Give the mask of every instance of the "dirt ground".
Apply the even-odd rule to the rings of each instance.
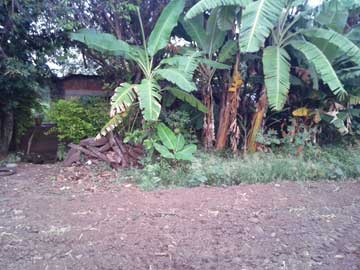
[[[87,178],[77,169],[68,172],[57,165],[31,165],[21,164],[16,175],[0,178],[0,269],[39,270],[68,269],[81,270],[103,269],[112,270],[128,269],[157,270],[193,270],[197,269],[240,270],[266,269],[295,270],[320,269],[329,270],[360,270],[360,182],[352,181],[343,182],[299,183],[282,182],[277,184],[259,185],[248,185],[226,188],[207,187],[149,192],[143,192],[129,184],[115,185],[106,180],[112,177],[111,173],[104,172],[98,173],[103,179]]]

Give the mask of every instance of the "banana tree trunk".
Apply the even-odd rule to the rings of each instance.
[[[0,156],[6,156],[9,150],[9,147],[13,136],[14,126],[14,117],[13,112],[5,112],[7,113],[0,114]]]
[[[253,115],[252,122],[247,141],[248,151],[248,152],[252,153],[256,152],[257,148],[256,147],[256,139],[259,131],[263,125],[265,115],[267,111],[268,106],[266,90],[265,86],[263,86],[260,98],[257,104],[257,108],[255,114]]]
[[[203,102],[205,106],[206,106],[208,111],[204,116],[203,137],[203,144],[206,150],[210,150],[214,147],[215,137],[215,125],[214,114],[213,93],[212,88],[210,84],[210,83],[202,87]]]
[[[237,122],[237,113],[239,105],[240,95],[240,90],[243,83],[241,75],[239,71],[240,55],[238,53],[234,68],[231,85],[224,94],[223,99],[224,101],[220,113],[219,122],[219,126],[217,134],[216,147],[217,150],[224,150],[226,146],[228,141],[228,137],[230,136],[231,148],[233,152],[237,152],[237,148],[240,136],[239,128]]]

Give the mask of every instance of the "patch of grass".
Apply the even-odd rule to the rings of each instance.
[[[140,170],[131,170],[126,173],[122,180],[132,181],[136,183],[144,190],[151,190],[166,187],[193,187],[202,185],[219,186],[225,186],[236,185],[244,183],[263,183],[274,182],[283,180],[296,181],[312,181],[324,179],[341,180],[360,177],[360,147],[348,148],[345,146],[338,146],[324,149],[317,148],[313,148],[304,153],[301,157],[295,157],[290,155],[279,153],[275,153],[267,154],[261,153],[239,157],[228,158],[215,154],[199,153],[192,164],[179,164],[175,166],[170,164],[163,160],[158,163],[146,165],[144,169]]]

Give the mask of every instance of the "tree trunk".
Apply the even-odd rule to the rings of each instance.
[[[14,117],[13,112],[6,112],[2,114],[0,114],[0,155],[4,155],[4,156],[8,154],[10,144],[13,136],[14,126]]]
[[[215,137],[215,128],[214,113],[213,94],[211,85],[209,83],[202,88],[203,102],[206,107],[208,111],[204,116],[203,138],[203,143],[206,150],[210,150],[214,147]]]
[[[259,131],[263,125],[263,121],[268,107],[266,90],[265,86],[263,86],[260,98],[257,104],[257,108],[252,120],[251,128],[249,132],[248,138],[247,140],[248,152],[252,153],[256,152],[257,148],[256,147],[256,139]]]
[[[223,97],[224,102],[222,103],[222,107],[220,113],[219,122],[219,126],[217,134],[216,147],[217,150],[224,150],[227,144],[228,138],[231,134],[231,147],[233,152],[237,152],[237,147],[239,140],[239,128],[237,124],[237,113],[239,105],[240,94],[240,90],[243,83],[241,75],[239,71],[240,55],[238,53],[234,68],[231,85],[224,94]]]

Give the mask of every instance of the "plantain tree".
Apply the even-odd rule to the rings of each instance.
[[[320,12],[315,21],[311,18],[314,14],[312,10],[305,9],[306,1],[277,0],[279,1],[265,0],[252,1],[232,0],[213,1],[201,0],[185,15],[188,20],[207,10],[213,8],[236,5],[242,9],[242,14],[238,18],[237,24],[239,28],[239,47],[241,53],[260,53],[262,57],[264,80],[264,87],[262,92],[267,98],[260,98],[257,111],[254,116],[248,142],[250,150],[255,150],[255,140],[266,110],[267,106],[276,111],[282,110],[287,100],[291,84],[291,63],[295,62],[299,56],[304,58],[331,92],[341,100],[346,98],[347,94],[344,85],[333,66],[333,59],[343,56],[355,66],[359,66],[360,51],[358,46],[345,35],[329,27],[335,22],[325,22],[319,18],[327,18]],[[301,28],[304,20],[308,22],[309,28]]]
[[[193,18],[181,20],[181,23],[187,34],[192,40],[195,47],[200,50],[198,70],[199,77],[203,102],[207,108],[207,112],[204,116],[203,135],[203,143],[206,149],[212,149],[216,140],[215,131],[214,101],[213,84],[213,80],[217,71],[222,70],[229,70],[231,66],[225,65],[233,59],[237,51],[237,44],[234,39],[228,37],[228,31],[231,30],[235,16],[235,11],[224,8],[216,8],[211,11],[210,15],[206,20],[202,13]],[[224,118],[220,115],[219,120],[221,124]],[[225,20],[226,13],[227,15]]]
[[[122,114],[127,111],[130,107],[138,105],[145,121],[154,121],[158,120],[161,109],[161,105],[162,91],[171,91],[176,97],[185,101],[202,111],[206,111],[202,103],[189,93],[196,90],[196,86],[192,79],[192,74],[193,70],[186,68],[187,64],[192,62],[192,57],[191,53],[184,54],[181,58],[183,65],[172,64],[180,59],[176,57],[162,61],[157,65],[155,65],[155,59],[168,44],[172,32],[178,22],[179,17],[183,11],[185,4],[185,0],[172,0],[164,9],[156,23],[154,28],[147,40],[146,39],[139,9],[137,7],[137,14],[140,22],[142,38],[143,42],[142,47],[131,45],[121,40],[110,34],[102,33],[89,29],[84,29],[76,33],[71,34],[72,39],[85,44],[90,48],[111,56],[124,58],[125,60],[136,63],[143,75],[141,83],[133,83],[125,82],[115,89],[115,92],[111,99],[111,119],[100,132],[99,136],[104,135],[112,130],[122,122],[123,118]],[[161,87],[160,84],[162,80],[169,82],[177,88]]]

